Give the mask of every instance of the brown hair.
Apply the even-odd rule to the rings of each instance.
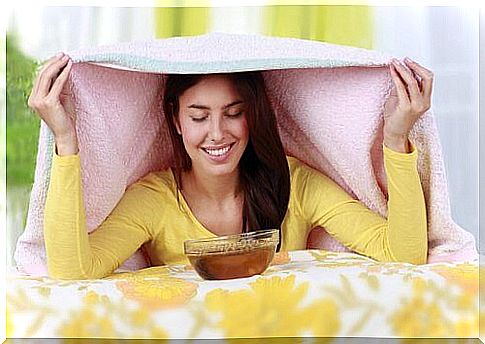
[[[244,191],[243,224],[247,223],[250,231],[278,228],[280,232],[280,242],[276,251],[280,250],[282,238],[281,225],[287,210],[290,191],[290,178],[289,169],[283,146],[278,131],[276,117],[266,92],[264,81],[261,72],[253,71],[223,74],[233,81],[239,93],[247,105],[246,116],[249,132],[248,144],[239,163],[241,183]],[[177,185],[181,189],[181,177],[182,171],[188,171],[192,168],[191,160],[185,148],[182,138],[178,133],[174,122],[179,112],[179,98],[186,90],[195,85],[204,78],[206,74],[169,74],[166,81],[163,102],[163,109],[168,126],[174,151],[174,172]],[[243,231],[247,230],[244,225]]]

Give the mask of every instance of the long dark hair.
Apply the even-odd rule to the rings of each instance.
[[[249,137],[248,144],[241,158],[239,165],[241,182],[244,194],[243,223],[247,223],[250,231],[278,228],[280,232],[280,241],[276,251],[280,250],[282,240],[281,225],[287,211],[290,192],[290,178],[289,169],[283,146],[278,131],[276,117],[266,92],[264,80],[260,71],[220,74],[230,78],[247,105],[246,110],[246,119],[249,131]],[[177,132],[174,121],[179,113],[179,98],[186,90],[195,85],[204,78],[206,74],[168,74],[166,80],[163,101],[163,109],[168,126],[174,151],[174,172],[177,185],[182,190],[181,176],[183,171],[188,171],[192,168],[191,160],[186,150],[181,136]],[[246,231],[245,225],[242,231]]]

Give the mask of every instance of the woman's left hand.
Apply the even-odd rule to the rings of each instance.
[[[404,153],[409,152],[408,141],[408,134],[418,118],[430,108],[433,79],[433,73],[407,57],[404,61],[408,69],[394,58],[391,62],[390,67],[391,76],[394,82],[394,86],[390,96],[385,105],[384,116],[384,144],[389,148]]]

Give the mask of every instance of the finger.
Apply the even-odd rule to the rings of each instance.
[[[417,62],[407,57],[404,60],[417,68],[421,73],[425,75],[427,74],[431,76],[433,75],[432,71],[424,67]]]
[[[418,101],[421,97],[421,94],[419,90],[417,81],[409,70],[396,60],[392,60],[396,70],[405,82],[406,85],[409,92],[410,100],[412,102]]]
[[[420,65],[416,62],[406,57],[405,61],[406,61],[408,66],[412,67],[415,72],[420,76],[422,80],[422,84],[423,94],[426,99],[431,99],[432,87],[434,77],[433,73],[429,70]]]
[[[60,59],[64,56],[64,53],[61,52],[54,56],[53,56],[47,60],[42,62],[37,68],[36,77],[36,81],[38,81],[40,78],[45,69],[51,65],[56,61]],[[37,82],[37,87],[39,83]]]
[[[414,69],[410,66],[407,64],[406,64],[407,66],[410,70],[414,79],[416,80],[418,87],[419,92],[422,94],[423,94],[423,85],[421,76],[417,73],[415,69]]]
[[[61,58],[64,54],[61,52],[42,63],[39,67],[37,71],[37,74],[34,82],[33,89],[32,93],[33,93],[37,94],[39,83],[40,78],[44,70],[48,67],[53,63]]]
[[[410,101],[406,90],[405,85],[400,76],[397,72],[394,65],[391,62],[390,67],[391,77],[392,77],[395,87],[397,95],[400,101],[410,103]]]
[[[41,74],[39,82],[38,91],[39,96],[44,97],[49,93],[51,86],[55,80],[54,79],[58,77],[59,72],[67,63],[69,59],[67,55],[64,55],[63,57],[49,65]]]
[[[53,84],[50,91],[48,96],[50,97],[59,98],[61,92],[65,84],[68,79],[70,70],[71,70],[72,65],[72,61],[70,59],[68,62]]]

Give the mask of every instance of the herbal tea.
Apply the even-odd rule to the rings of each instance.
[[[236,278],[249,277],[264,272],[273,258],[275,251],[274,247],[262,247],[244,251],[199,255],[188,255],[189,260],[194,268],[201,277],[207,280],[219,280]]]

